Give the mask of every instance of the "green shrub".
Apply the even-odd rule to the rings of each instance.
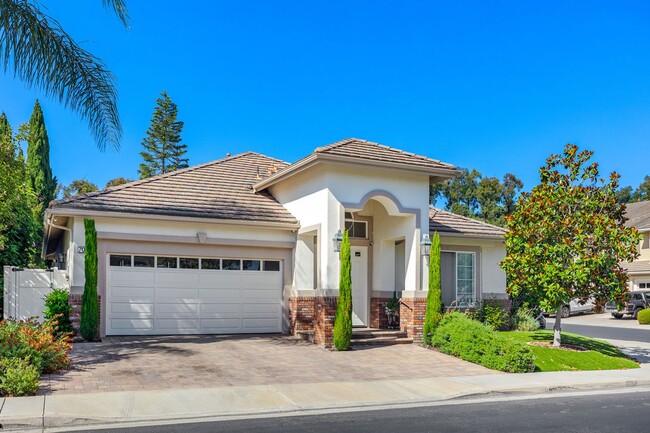
[[[84,262],[85,280],[84,291],[82,297],[82,303],[80,319],[80,332],[84,339],[88,341],[96,341],[99,337],[98,333],[99,323],[99,311],[97,287],[97,244],[95,224],[94,220],[88,219],[84,219],[85,233],[85,257]]]
[[[337,350],[342,351],[348,350],[352,335],[352,296],[351,263],[351,257],[349,235],[345,229],[341,246],[340,257],[341,266],[340,273],[339,294],[337,302],[337,308],[333,332],[334,345]]]
[[[441,290],[441,256],[440,239],[437,231],[433,237],[431,245],[429,265],[428,284],[428,289],[426,305],[425,319],[423,327],[423,339],[425,345],[431,346],[431,338],[442,317],[442,310],[443,308]]]
[[[492,369],[508,372],[532,372],[535,367],[534,363],[535,359],[531,349],[525,344],[505,338],[485,325],[469,318],[464,314],[454,312],[443,316],[432,338],[432,344],[443,352]]]
[[[512,325],[514,330],[521,331],[535,331],[541,327],[539,323],[531,311],[524,308],[519,308],[516,312],[512,318]]]
[[[650,308],[643,310],[639,312],[637,317],[639,324],[646,325],[650,325]]]
[[[57,335],[69,334],[73,332],[72,326],[70,320],[69,315],[73,308],[69,304],[69,294],[67,290],[63,289],[55,289],[45,297],[45,303],[44,316],[47,321],[55,321],[57,324]]]
[[[0,359],[25,359],[41,373],[51,373],[68,367],[70,363],[68,355],[71,348],[68,336],[57,336],[54,323],[50,322],[39,324],[35,321],[20,322],[5,320],[0,323]]]
[[[19,358],[5,358],[0,360],[0,395],[15,396],[21,396],[34,395],[38,391],[40,375],[38,369],[27,360]]]
[[[476,314],[476,319],[496,331],[504,331],[510,329],[510,320],[508,312],[504,308],[501,303],[495,300],[483,300]]]

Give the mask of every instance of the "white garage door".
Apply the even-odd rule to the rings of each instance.
[[[208,258],[115,254],[109,254],[107,274],[107,310],[106,335],[222,334],[227,333],[275,333],[282,331],[282,262],[277,260],[224,258]]]

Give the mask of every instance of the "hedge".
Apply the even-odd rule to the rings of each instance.
[[[650,308],[639,311],[637,318],[639,323],[639,324],[646,325],[650,325]]]
[[[461,313],[455,312],[443,316],[432,337],[432,345],[443,352],[494,370],[517,373],[535,371],[535,358],[530,348],[524,343],[513,341],[502,336],[488,327],[472,319]]]

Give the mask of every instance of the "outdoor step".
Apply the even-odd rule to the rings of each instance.
[[[295,336],[300,339],[306,341],[313,343],[314,341],[314,331],[310,330],[305,330],[303,331],[296,331]]]
[[[354,329],[352,335],[352,339],[363,339],[385,337],[394,337],[398,338],[402,337],[406,337],[406,331],[397,330],[381,329],[363,328],[365,329]]]
[[[350,343],[354,346],[377,345],[382,345],[380,346],[388,345],[409,344],[413,344],[413,339],[405,337],[374,337],[372,338],[365,338],[353,339]]]

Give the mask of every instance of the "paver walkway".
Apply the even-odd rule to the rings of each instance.
[[[62,394],[95,392],[149,390],[176,388],[185,388],[348,381],[363,381],[500,374],[483,367],[414,345],[403,345],[383,347],[372,347],[346,352],[331,352],[290,336],[274,335],[248,336],[109,337],[100,343],[77,343],[72,353],[74,368],[63,373],[43,376],[41,394]]]

